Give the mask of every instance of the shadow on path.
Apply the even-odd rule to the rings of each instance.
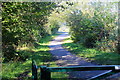
[[[57,58],[56,64],[59,66],[92,66],[96,64],[93,64],[82,59],[83,58],[77,57],[77,56],[72,54],[61,46],[62,42],[62,40],[63,40],[70,37],[68,33],[66,32],[58,32],[59,35],[52,40],[49,45],[51,54]],[[106,71],[104,70],[100,71],[79,71],[69,72],[69,78],[81,78],[76,80],[81,80],[81,79],[85,80],[97,75]]]

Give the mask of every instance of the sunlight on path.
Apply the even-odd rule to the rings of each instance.
[[[96,64],[93,64],[82,59],[83,58],[77,57],[77,56],[70,53],[70,52],[63,48],[61,44],[66,43],[68,43],[73,42],[71,40],[66,42],[62,41],[65,40],[63,39],[70,38],[70,35],[66,32],[59,32],[60,35],[56,37],[51,41],[50,41],[49,45],[50,49],[50,53],[57,58],[56,63],[58,66],[81,66],[79,65],[84,66],[89,66],[87,65],[91,66]],[[83,71],[85,72],[81,71],[73,71],[75,72],[71,72],[69,73],[69,77],[76,78],[78,78],[87,79],[99,74],[104,72],[106,71]]]
[[[73,42],[71,40],[66,42],[62,42],[62,40],[69,38],[70,38],[70,35],[66,32],[64,32],[64,34],[58,36],[54,39],[51,41],[49,45],[59,45],[64,43],[68,43]],[[60,32],[59,31],[59,33],[60,33]],[[62,32],[61,31],[61,33],[62,33]]]

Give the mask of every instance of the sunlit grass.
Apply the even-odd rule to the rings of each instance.
[[[17,79],[19,75],[27,71],[29,71],[29,73],[27,73],[27,76],[23,76],[22,80],[27,80],[31,79],[32,74],[31,70],[32,72],[31,68],[32,70],[32,59],[35,60],[38,66],[43,65],[51,67],[58,67],[53,59],[52,53],[51,55],[49,51],[51,49],[48,47],[49,41],[53,39],[56,36],[60,34],[54,34],[56,35],[48,36],[40,40],[35,47],[23,47],[18,49],[17,51],[23,54],[23,55],[29,57],[25,60],[27,61],[18,61],[14,62],[2,63],[2,77],[3,79],[1,80],[12,80]],[[52,73],[52,78],[61,77],[66,77],[69,75],[65,74],[63,76],[63,73],[60,74]],[[40,72],[40,70],[37,71]]]
[[[29,50],[29,47],[20,47],[22,48],[18,48],[21,50]]]
[[[14,79],[18,77],[19,75],[20,74],[26,71],[29,71],[31,68],[31,60],[28,60],[24,62],[15,62],[3,63],[2,66],[2,72],[3,70],[2,75],[3,80],[12,79]],[[30,75],[29,74],[29,76],[30,76]],[[27,79],[27,78],[26,77],[26,79]]]
[[[72,41],[70,42],[68,41],[72,40],[69,38],[65,40],[65,42],[69,42],[69,43],[64,43],[63,46],[64,47],[70,51],[74,54],[78,55],[78,56],[82,57],[88,61],[89,61],[101,64],[106,65],[120,65],[119,58],[120,60],[120,55],[116,53],[110,52],[112,53],[108,52],[100,51],[94,48],[86,48],[79,43],[73,43]]]
[[[69,76],[64,72],[52,72],[51,77],[54,78],[60,78],[58,79],[63,78],[67,78]],[[56,76],[56,74],[57,74],[57,75]]]

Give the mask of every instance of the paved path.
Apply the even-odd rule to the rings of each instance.
[[[55,56],[57,58],[57,62],[56,60],[57,65],[62,66],[87,66],[85,65],[89,66],[87,65],[91,66],[96,64],[93,64],[84,60],[83,59],[72,54],[61,46],[62,42],[62,40],[66,39],[66,38],[70,37],[68,33],[63,32],[59,32],[60,35],[56,37],[56,38],[51,41],[50,42],[49,46],[51,50],[50,52],[54,55],[52,56]],[[99,74],[103,72],[106,72],[104,71],[73,71],[75,72],[70,72],[69,75],[70,77],[75,78],[82,78],[77,80],[79,80],[83,79],[81,80],[87,80],[87,79]]]

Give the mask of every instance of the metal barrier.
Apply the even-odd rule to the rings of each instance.
[[[32,66],[32,76],[33,80],[37,80],[37,70],[39,67],[41,71],[40,74],[40,80],[51,80],[51,72],[64,72],[79,71],[86,71],[101,70],[109,70],[106,72],[91,78],[88,80],[97,80],[95,79],[99,80],[101,78],[105,78],[106,77],[114,74],[120,72],[120,65],[109,65],[95,66],[83,66],[69,67],[53,67],[39,66],[36,65],[35,61],[33,61]]]

